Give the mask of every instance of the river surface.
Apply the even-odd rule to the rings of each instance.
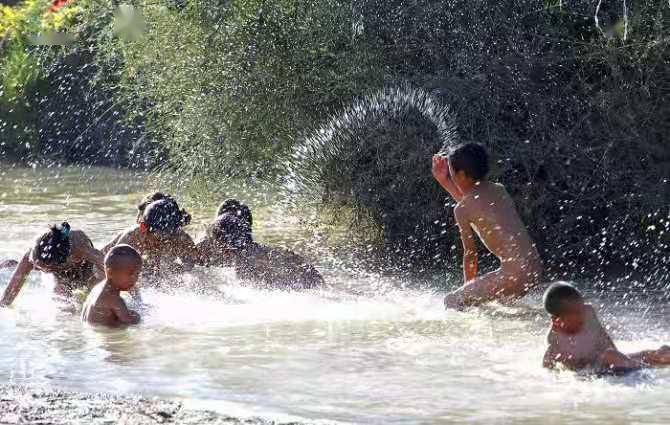
[[[138,326],[114,331],[81,325],[79,317],[53,301],[49,289],[54,285],[50,278],[35,272],[12,308],[0,310],[0,381],[88,392],[136,393],[182,400],[190,407],[204,407],[234,415],[340,423],[410,424],[449,423],[606,423],[670,423],[670,368],[645,371],[618,378],[594,379],[568,372],[552,373],[541,368],[548,319],[541,310],[539,294],[534,294],[514,307],[491,306],[466,312],[445,312],[442,306],[444,291],[423,283],[360,272],[331,255],[323,235],[300,226],[300,218],[275,208],[272,197],[249,190],[257,240],[296,249],[318,264],[331,286],[308,294],[252,289],[241,284],[230,270],[198,270],[166,285],[170,289],[144,291],[143,322]],[[0,177],[0,258],[18,258],[48,223],[67,219],[73,227],[85,230],[99,247],[134,222],[136,201],[152,187],[143,176],[104,169],[5,169]],[[620,349],[633,351],[670,343],[670,308],[656,296],[637,300],[619,292],[594,301]],[[197,238],[212,211],[195,209],[195,223],[187,229]],[[0,291],[4,289],[12,271],[0,271]]]

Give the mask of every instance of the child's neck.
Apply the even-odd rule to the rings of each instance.
[[[483,181],[477,180],[469,180],[467,181],[462,183],[460,188],[464,196],[465,195],[466,195],[476,191],[481,185]]]
[[[107,292],[109,292],[120,293],[120,292],[115,286],[112,281],[108,278],[106,278],[105,281],[105,286],[104,290]]]

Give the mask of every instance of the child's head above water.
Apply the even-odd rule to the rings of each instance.
[[[236,199],[228,199],[221,203],[217,210],[216,216],[217,218],[227,213],[235,215],[237,217],[247,221],[251,227],[253,224],[253,219],[252,214],[250,208],[246,204],[242,203]]]
[[[152,192],[154,193],[147,194],[137,206],[138,211],[137,220],[138,224],[140,222],[148,205],[159,200],[166,199],[171,199],[171,196],[162,192]]]
[[[190,223],[191,217],[184,209],[180,209],[177,203],[173,198],[168,197],[151,203],[144,210],[140,223],[141,232],[159,234],[171,234]]]
[[[468,143],[457,146],[448,156],[448,159],[451,171],[452,178],[468,178],[475,181],[479,181],[485,179],[489,172],[489,157],[486,148],[479,144],[473,143]]]
[[[225,213],[217,218],[210,227],[208,235],[221,244],[224,248],[236,250],[242,249],[252,242],[251,229],[250,224],[244,219],[240,218],[233,214],[229,213]]]
[[[31,260],[37,265],[44,269],[51,267],[56,267],[65,263],[70,255],[71,249],[70,234],[71,230],[70,226],[66,221],[59,225],[55,225],[51,226],[49,231],[40,236],[36,241],[31,253]]]
[[[105,258],[104,263],[107,280],[118,290],[126,291],[132,288],[136,283],[138,279],[142,264],[142,260],[140,255],[135,249],[128,245],[117,245],[111,249]]]
[[[571,284],[564,282],[555,282],[545,292],[543,298],[544,308],[552,317],[552,322],[557,329],[567,333],[574,333],[581,329],[584,319],[583,315],[584,299],[580,291]]]

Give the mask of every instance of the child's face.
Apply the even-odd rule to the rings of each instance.
[[[570,334],[576,334],[581,330],[584,324],[583,303],[572,303],[565,306],[564,311],[560,316],[552,316],[552,323],[554,328],[563,333]]]
[[[469,187],[468,183],[472,180],[467,176],[463,170],[457,171],[454,169],[450,157],[448,161],[449,169],[449,174],[451,178],[454,183],[462,192],[465,188]]]
[[[141,264],[135,263],[130,263],[122,266],[112,267],[106,267],[106,272],[107,278],[116,289],[123,291],[127,291],[134,287],[138,281],[141,268]]]

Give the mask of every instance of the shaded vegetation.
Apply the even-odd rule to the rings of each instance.
[[[381,239],[410,263],[443,267],[458,258],[457,242],[444,197],[428,174],[429,156],[445,139],[416,107],[383,96],[401,86],[453,111],[459,141],[480,141],[490,148],[496,160],[494,178],[506,184],[555,274],[587,275],[645,270],[648,280],[665,281],[670,267],[670,112],[670,31],[670,4],[661,1],[599,2],[550,0],[334,0],[190,0],[128,1],[78,0],[49,15],[48,2],[26,1],[19,7],[25,18],[10,18],[5,6],[0,22],[3,93],[0,99],[0,132],[6,156],[35,159],[45,156],[60,159],[167,167],[200,191],[221,191],[220,180],[231,176],[286,180],[286,165],[315,185],[307,189],[320,204],[355,209],[381,233]],[[67,46],[32,46],[27,37],[43,30],[53,15],[62,17],[58,27],[75,39]],[[309,165],[288,161],[316,139],[321,139]],[[338,145],[339,154],[323,149],[329,139]]]

